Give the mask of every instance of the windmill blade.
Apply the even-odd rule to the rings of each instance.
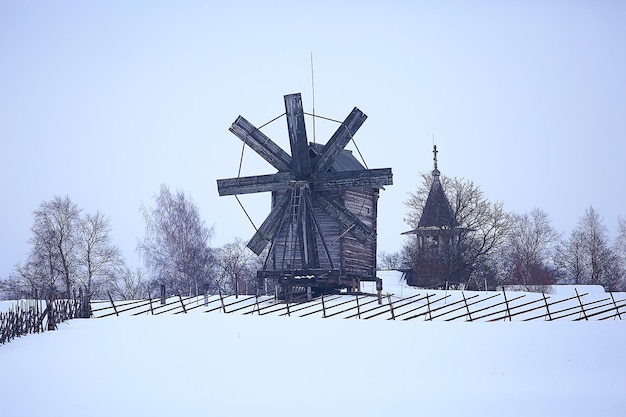
[[[311,158],[309,153],[301,95],[298,93],[284,96],[289,138],[291,148],[292,170],[297,179],[301,179],[309,177],[312,171]]]
[[[229,130],[255,151],[259,155],[273,166],[279,171],[291,171],[292,158],[281,148],[268,137],[260,131],[243,117],[239,116],[231,126]]]
[[[344,207],[339,205],[323,196],[322,194],[316,193],[314,198],[316,199],[317,203],[347,231],[348,231],[362,243],[366,244],[370,244],[374,242],[376,236],[375,232]]]
[[[248,248],[252,250],[255,254],[260,255],[267,245],[270,242],[274,239],[281,223],[280,219],[284,214],[288,207],[288,204],[290,200],[290,193],[286,193],[281,196],[279,201],[274,204],[270,213],[247,244]]]
[[[390,167],[380,169],[358,170],[349,171],[327,172],[316,174],[312,183],[314,189],[317,191],[336,189],[360,187],[370,187],[379,188],[393,184],[393,175]]]
[[[338,155],[339,154],[361,126],[367,118],[367,116],[355,107],[342,124],[332,136],[323,148],[319,157],[316,163],[314,174],[322,173],[328,171]]]
[[[295,180],[293,174],[289,172],[280,172],[275,174],[221,179],[217,179],[218,194],[221,196],[246,194],[271,191],[283,191],[291,188],[291,182]]]

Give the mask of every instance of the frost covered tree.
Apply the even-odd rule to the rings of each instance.
[[[152,277],[153,285],[165,284],[167,289],[168,293],[189,294],[199,294],[202,290],[203,284],[209,282],[209,277],[212,260],[212,252],[209,246],[213,233],[213,229],[206,226],[201,218],[197,207],[192,200],[181,191],[172,194],[167,186],[161,184],[160,193],[154,196],[155,207],[149,208],[142,205],[141,209],[145,222],[145,235],[138,247],[143,256],[145,265]]]
[[[33,214],[34,222],[31,228],[32,236],[28,241],[31,247],[27,260],[16,265],[12,281],[16,291],[33,296],[47,297],[52,294],[63,297],[71,297],[78,288],[86,290],[88,295],[94,295],[103,288],[106,282],[112,278],[116,269],[123,263],[118,250],[112,243],[109,236],[110,228],[109,220],[100,213],[86,214],[67,196],[63,197],[55,196],[52,200],[42,202]]]
[[[31,249],[28,259],[25,264],[18,264],[16,271],[18,275],[31,282],[34,288],[38,288],[40,295],[60,291],[64,297],[69,297],[74,289],[76,281],[76,270],[78,258],[77,249],[77,234],[81,211],[75,203],[67,196],[63,197],[55,196],[52,200],[42,202],[37,210],[33,213],[34,223],[31,228],[32,236],[29,242]]]
[[[617,235],[614,244],[614,250],[619,259],[619,268],[621,272],[621,276],[618,285],[618,291],[626,291],[626,219],[619,217],[618,220],[618,224]]]
[[[548,214],[539,208],[535,208],[528,214],[517,214],[511,216],[511,222],[506,247],[502,254],[505,273],[504,283],[523,285],[527,287],[547,285],[553,284],[557,277],[556,270],[553,264],[554,251],[560,237],[551,225]]]
[[[618,287],[623,273],[619,257],[610,246],[606,228],[598,212],[591,205],[579,220],[576,227],[571,233],[570,238],[560,244],[555,260],[562,272],[565,283],[576,284],[592,284],[604,286],[606,290],[615,291]]]
[[[77,248],[77,268],[76,273],[79,284],[89,297],[96,296],[104,296],[107,285],[115,280],[124,263],[118,248],[112,244],[110,237],[110,220],[101,213],[97,212],[93,214],[86,214],[81,217],[78,225]]]
[[[262,258],[251,251],[241,239],[237,238],[235,241],[215,250],[215,281],[218,286],[218,290],[224,293],[233,294],[257,294],[257,277],[256,272],[262,268]]]
[[[379,270],[385,270],[402,269],[403,267],[402,256],[402,252],[395,252],[389,253],[382,250],[378,255],[377,265]]]
[[[506,241],[511,216],[505,211],[502,203],[489,201],[479,186],[468,179],[442,176],[439,177],[459,229],[458,237],[447,249],[442,261],[438,263],[439,271],[435,271],[440,283],[447,281],[466,281],[482,284],[485,280],[492,281],[496,273],[491,269],[489,260]],[[414,228],[418,225],[432,185],[433,179],[430,173],[421,173],[422,182],[415,192],[410,193],[406,205],[409,209],[405,222]],[[413,269],[419,264],[434,264],[427,260],[419,259],[415,242],[411,239],[405,245],[402,251],[403,264]],[[440,250],[437,256],[442,256]]]
[[[135,300],[149,297],[150,293],[149,282],[142,269],[137,268],[135,271],[128,267],[123,267],[116,276],[115,279],[109,282],[108,288],[113,298],[124,300]]]

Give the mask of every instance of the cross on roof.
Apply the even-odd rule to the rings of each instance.
[[[433,156],[434,164],[434,169],[437,170],[437,153],[438,153],[436,145],[433,145],[433,150],[434,158]]]

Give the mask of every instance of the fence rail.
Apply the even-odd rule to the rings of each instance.
[[[298,317],[317,316],[322,318],[361,319],[444,321],[544,321],[567,320],[573,321],[590,320],[621,320],[626,310],[626,295],[622,293],[589,294],[577,292],[571,296],[556,296],[536,293],[504,292],[489,292],[439,291],[428,290],[411,296],[399,297],[387,293],[386,297],[377,297],[371,294],[341,294],[322,296],[307,302],[290,302],[280,301],[271,296],[240,296],[208,295],[192,297],[177,296],[168,298],[121,301],[108,300],[92,301],[77,299],[46,300],[44,310],[41,301],[17,304],[8,312],[0,312],[0,345],[23,335],[56,329],[57,323],[79,317],[102,318],[121,315],[134,316],[145,314],[158,315],[166,313],[175,314],[187,314],[192,312],[255,315],[294,316]]]
[[[435,321],[544,321],[567,320],[573,321],[588,320],[621,320],[626,312],[626,293],[580,293],[570,296],[564,295],[558,296],[539,293],[494,291],[487,292],[441,291],[427,290],[414,295],[399,297],[389,294],[380,298],[370,294],[339,294],[322,296],[307,302],[287,302],[275,299],[271,296],[239,296],[211,295],[185,298],[178,296],[161,300],[150,299],[119,302],[105,301],[93,302],[93,316],[97,318],[125,315],[185,314],[195,312],[232,314],[289,316],[371,320],[375,319],[408,321],[412,320]]]

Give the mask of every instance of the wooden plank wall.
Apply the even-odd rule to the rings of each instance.
[[[375,274],[376,264],[376,238],[369,244],[358,241],[350,232],[343,230],[332,217],[319,207],[314,207],[314,212],[329,253],[333,261],[333,268],[371,275]],[[376,232],[377,224],[377,205],[379,193],[378,189],[363,187],[363,188],[344,190],[335,190],[324,192],[324,196],[329,199],[338,202],[357,217],[368,227]],[[294,251],[285,245],[289,230],[286,221],[277,237],[272,258],[274,261],[273,270],[289,269],[295,259],[296,269],[301,265],[299,247],[293,246]],[[331,264],[323,248],[322,239],[316,235],[321,269],[331,269]]]
[[[344,269],[351,271],[361,271],[366,274],[370,275],[375,274],[376,264],[376,238],[369,244],[361,242],[348,233],[342,237],[342,249],[344,261]],[[349,211],[355,215],[367,226],[376,232],[378,189],[368,188],[361,188],[357,189],[350,189],[341,191],[344,205]]]

